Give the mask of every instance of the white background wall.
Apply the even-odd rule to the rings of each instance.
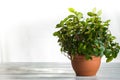
[[[68,10],[66,10],[70,7],[72,7],[84,13],[85,13],[95,7],[98,9],[102,9],[103,13],[102,17],[103,17],[104,20],[109,19],[111,19],[111,23],[110,30],[111,28],[113,35],[117,36],[117,41],[120,41],[120,1],[118,0],[0,0],[0,58],[1,62],[69,62],[69,60],[65,56],[61,54],[57,41],[57,38],[52,35],[52,34],[55,30],[55,25],[62,19],[69,14]],[[118,58],[112,62],[119,62],[120,58],[120,56],[118,56]],[[105,61],[103,58],[103,62]]]

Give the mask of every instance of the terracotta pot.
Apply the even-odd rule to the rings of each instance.
[[[76,76],[95,76],[99,68],[101,62],[101,58],[99,57],[92,56],[92,60],[86,60],[84,56],[76,55],[73,59],[72,61],[71,59],[71,63],[74,70],[76,74]]]

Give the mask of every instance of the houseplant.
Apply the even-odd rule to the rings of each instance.
[[[61,47],[61,51],[67,54],[68,58],[72,59],[71,60],[72,65],[74,70],[75,70],[77,76],[91,76],[96,75],[96,73],[99,67],[101,61],[101,57],[104,56],[106,57],[106,62],[110,62],[111,61],[115,58],[116,58],[119,52],[120,48],[119,44],[116,42],[115,41],[115,36],[112,35],[109,29],[109,24],[110,20],[103,21],[100,16],[102,12],[101,10],[97,11],[96,12],[96,8],[89,12],[87,12],[87,16],[88,17],[84,18],[82,13],[75,10],[76,9],[70,8],[68,9],[72,14],[69,15],[57,24],[56,27],[58,30],[53,33],[53,35],[58,37],[58,42]]]

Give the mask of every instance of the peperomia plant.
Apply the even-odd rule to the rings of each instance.
[[[85,18],[84,18],[82,13],[75,10],[76,9],[70,8],[69,9],[69,10],[72,14],[69,15],[61,21],[56,26],[59,30],[54,32],[53,35],[58,37],[58,42],[61,47],[61,51],[67,53],[69,57],[70,56],[79,55],[84,55],[88,61],[88,59],[92,59],[92,56],[98,56],[102,57],[104,54],[106,58],[106,62],[109,62],[113,60],[113,58],[116,58],[119,52],[120,48],[119,44],[116,42],[115,41],[115,36],[113,36],[108,28],[109,28],[109,24],[110,20],[103,21],[100,16],[102,12],[101,10],[97,11],[96,12],[96,8],[95,8],[90,12],[87,13],[88,16]]]

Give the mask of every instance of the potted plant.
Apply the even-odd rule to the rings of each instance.
[[[109,29],[109,24],[110,20],[103,21],[100,16],[102,12],[101,10],[97,11],[96,12],[96,8],[89,12],[87,12],[87,16],[88,17],[84,18],[82,13],[75,10],[76,9],[70,8],[68,9],[72,14],[69,15],[57,24],[56,27],[58,30],[53,33],[53,35],[58,37],[58,42],[61,47],[61,51],[67,54],[68,58],[72,59],[71,60],[71,63],[74,70],[75,70],[76,76],[91,76],[96,75],[96,73],[99,68],[101,61],[101,57],[104,56],[106,57],[106,62],[110,62],[111,61],[115,58],[116,58],[119,52],[120,48],[119,44],[116,42],[115,41],[115,36],[112,35]]]

